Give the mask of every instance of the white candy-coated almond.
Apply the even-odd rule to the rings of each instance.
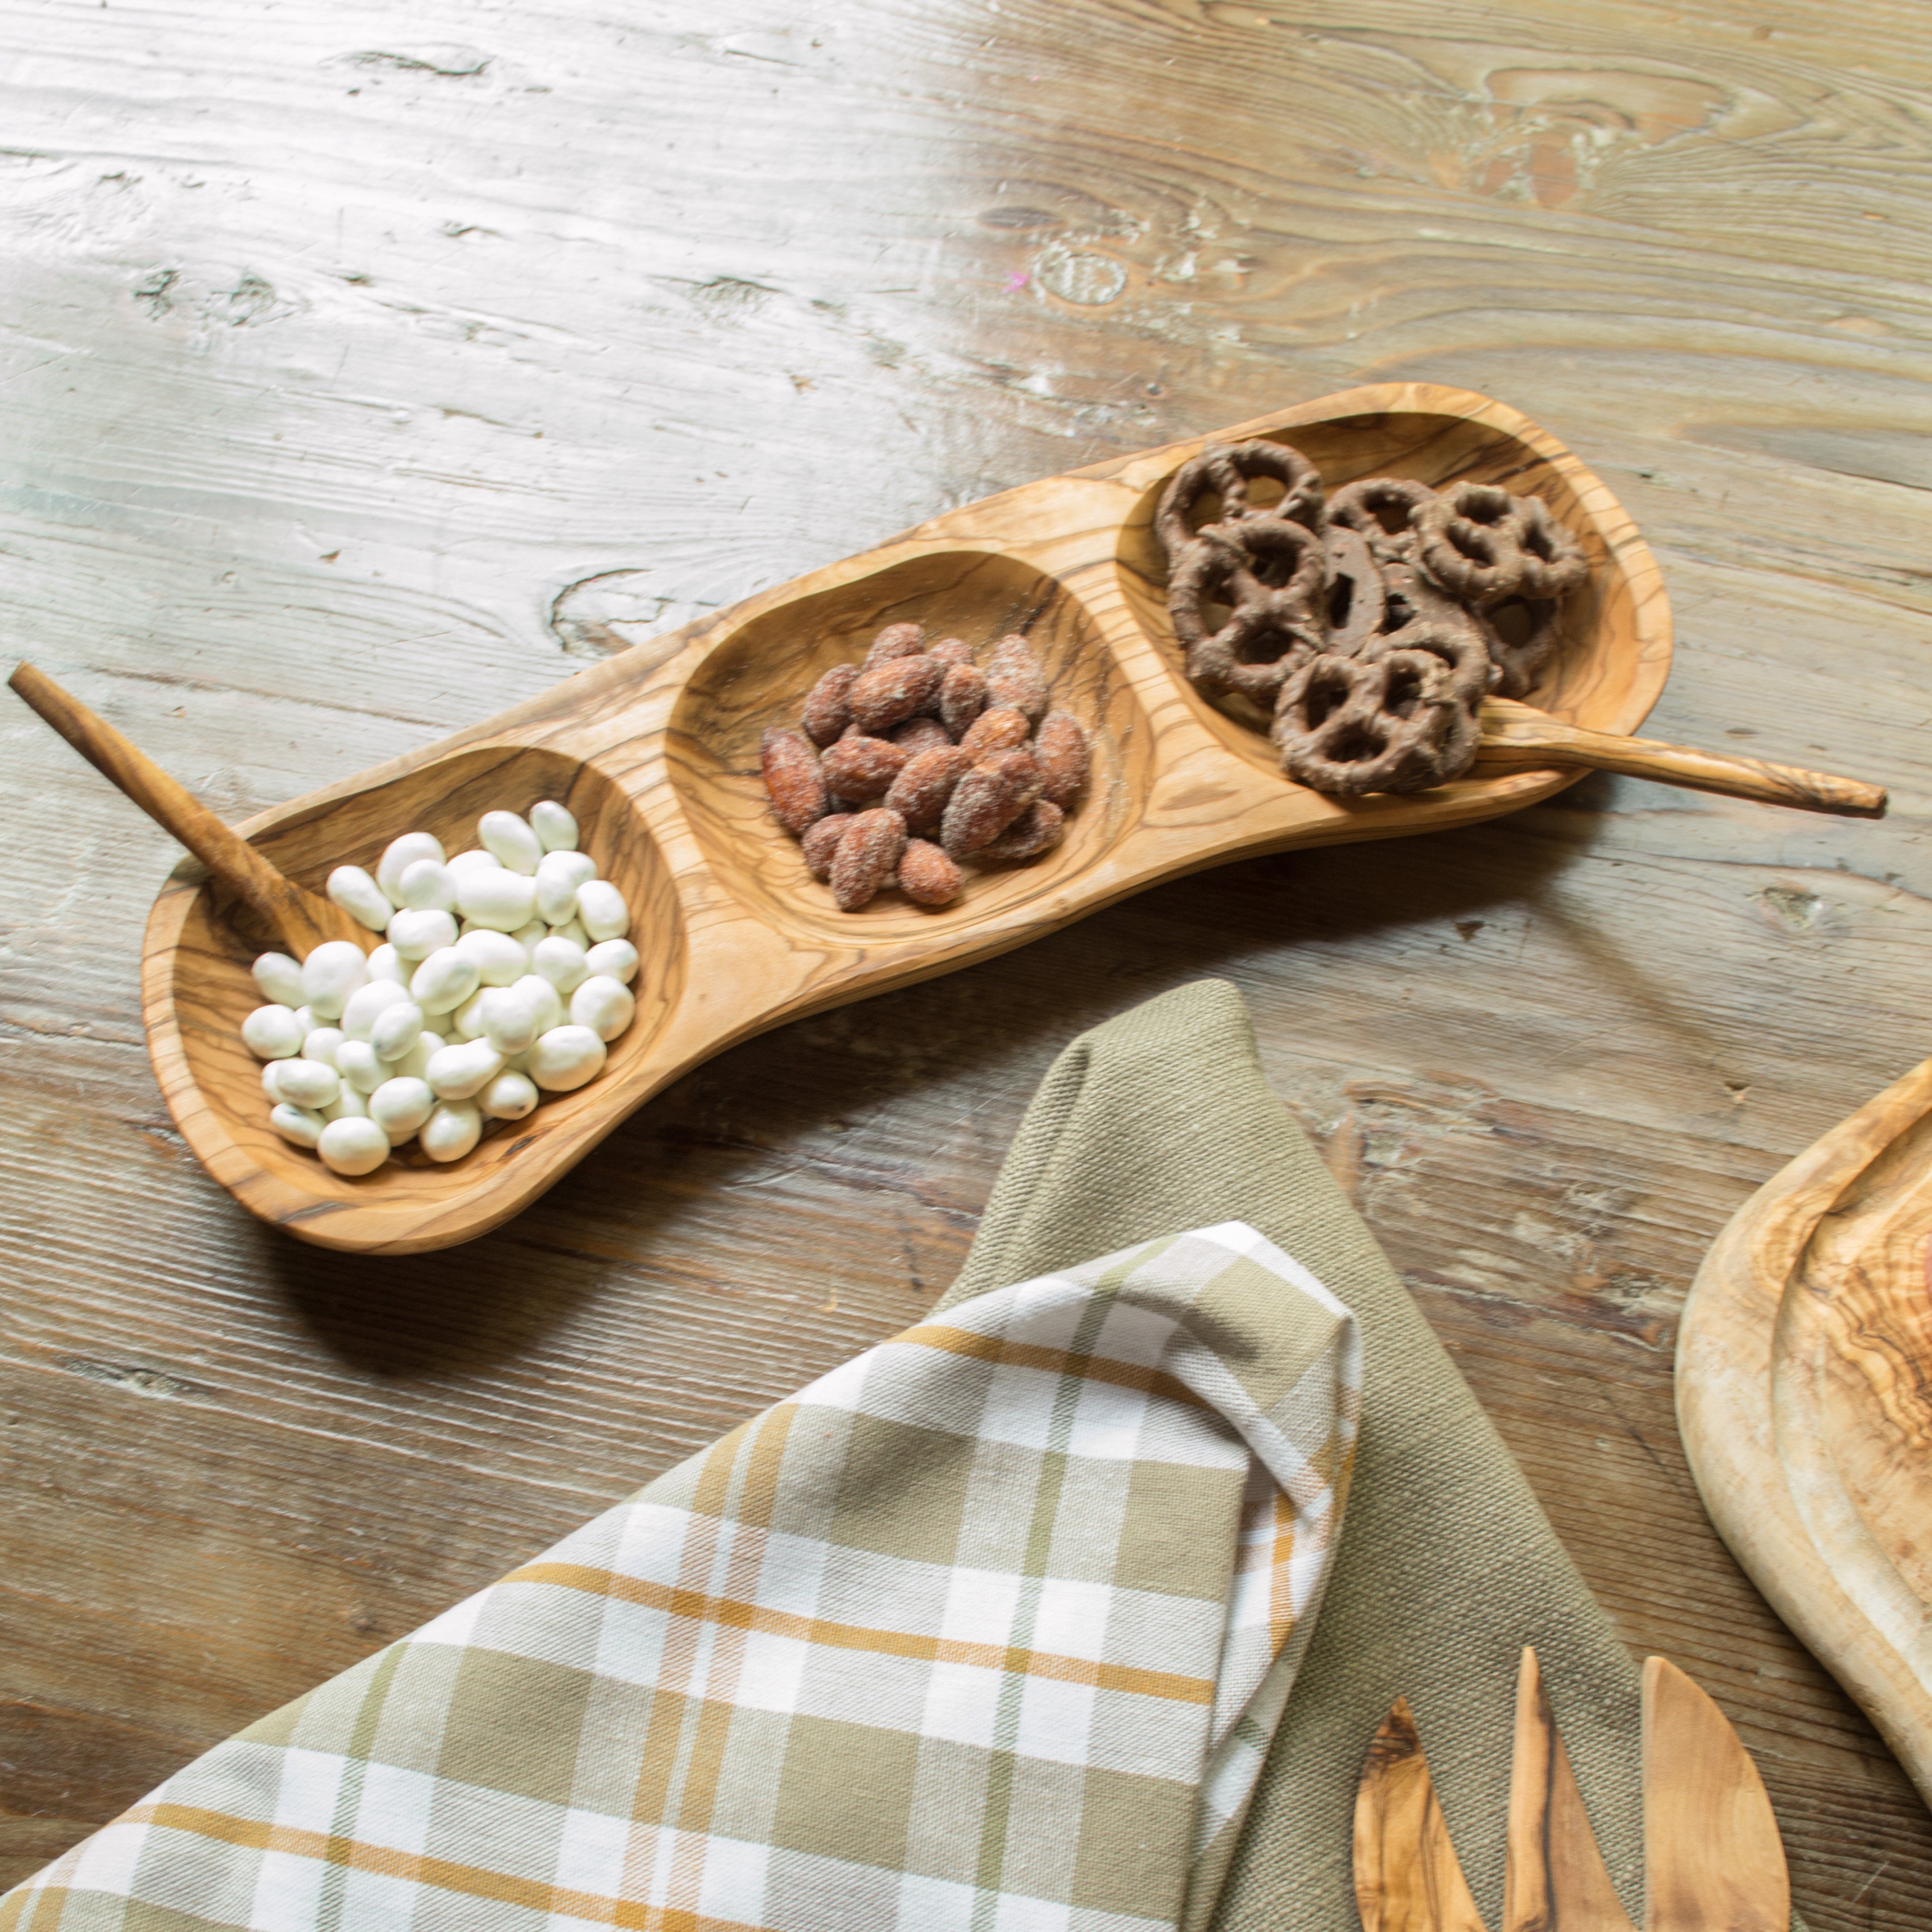
[[[341,1085],[337,1068],[320,1062],[296,1058],[272,1062],[276,1073],[274,1098],[308,1108],[322,1108],[338,1096]]]
[[[476,927],[464,932],[456,941],[458,952],[476,961],[482,986],[501,986],[509,985],[529,970],[527,954],[520,943],[511,935],[488,927]]]
[[[448,1016],[448,1031],[453,1041],[466,1041],[481,1038],[484,1030],[484,994],[503,989],[482,988]]]
[[[368,957],[368,969],[371,980],[382,980],[406,986],[410,976],[411,964],[404,960],[393,944],[386,943],[374,949]]]
[[[437,1104],[433,1090],[420,1077],[398,1076],[387,1080],[368,1096],[369,1115],[394,1144],[400,1144],[419,1130]]]
[[[269,1060],[297,1057],[302,1052],[303,1034],[294,1010],[284,1004],[264,1005],[251,1011],[242,1022],[242,1035],[244,1042],[257,1058]]]
[[[337,1053],[347,1036],[341,1029],[331,1026],[310,1029],[304,1036],[301,1054],[303,1058],[334,1067],[337,1064]]]
[[[402,1058],[389,1064],[388,1070],[392,1077],[408,1077],[420,1078],[425,1077],[428,1063],[434,1053],[449,1042],[443,1035],[426,1028]]]
[[[458,877],[458,902],[465,919],[478,926],[489,927],[510,934],[531,921],[535,908],[535,881],[531,877],[498,866],[467,871]]]
[[[318,1018],[309,1006],[304,1005],[296,1008],[296,1016],[298,1024],[302,1027],[305,1038],[308,1033],[316,1030],[320,1024]]]
[[[476,962],[452,945],[430,954],[416,968],[409,987],[412,998],[427,1016],[451,1012],[472,996],[479,983],[480,974]]]
[[[570,1091],[585,1084],[602,1070],[607,1057],[606,1046],[593,1030],[585,1026],[567,1024],[542,1034],[530,1052],[528,1065],[529,1076],[538,1087],[554,1092]]]
[[[534,1004],[538,1016],[538,1032],[541,1033],[565,1023],[567,1016],[565,1001],[549,981],[533,972],[516,982],[514,988]]]
[[[377,1057],[373,1047],[366,1041],[346,1038],[337,1052],[336,1067],[342,1079],[356,1091],[367,1096],[391,1076],[390,1069]]]
[[[628,1028],[635,1013],[635,1001],[628,986],[614,977],[599,975],[587,978],[572,992],[568,1014],[572,1024],[590,1028],[605,1043],[616,1039]]]
[[[532,951],[532,964],[536,974],[548,980],[560,994],[568,995],[590,972],[584,949],[573,940],[552,935],[545,937]]]
[[[415,861],[401,874],[398,894],[401,905],[412,910],[452,911],[456,905],[455,879],[447,865],[440,861],[425,859]]]
[[[486,988],[482,997],[482,1036],[503,1056],[526,1052],[534,1042],[548,1012],[528,995],[521,981],[511,988]]]
[[[272,951],[263,953],[254,961],[251,970],[255,982],[266,1002],[297,1007],[304,1003],[301,966],[292,956]]]
[[[459,880],[466,873],[478,870],[498,869],[501,864],[494,854],[477,847],[460,853],[446,861],[449,870]]]
[[[580,920],[573,919],[565,923],[550,928],[548,936],[567,939],[586,950],[592,943]]]
[[[488,1118],[506,1120],[522,1119],[534,1109],[541,1097],[536,1088],[523,1072],[506,1070],[493,1079],[477,1097],[482,1112]]]
[[[392,1150],[388,1139],[373,1118],[346,1117],[329,1122],[323,1129],[316,1144],[316,1150],[326,1165],[337,1173],[352,1178],[367,1174],[382,1164]]]
[[[351,1040],[367,1041],[371,1038],[374,1025],[382,1013],[392,1007],[412,1004],[408,989],[388,980],[371,980],[351,994],[345,1004],[339,1023],[341,1030]]]
[[[574,881],[550,868],[552,858],[574,855],[547,855],[536,877],[536,909],[538,919],[548,928],[566,923],[575,919],[578,887]]]
[[[548,935],[548,929],[541,920],[533,920],[509,935],[524,950],[527,971],[530,957],[536,945]]]
[[[366,954],[352,940],[326,941],[309,953],[301,969],[304,1001],[318,1017],[332,1021],[340,1015],[349,996],[369,980]]]
[[[420,1130],[419,1142],[424,1153],[434,1160],[445,1163],[461,1158],[474,1148],[481,1133],[483,1118],[480,1108],[469,1101],[448,1101],[438,1105]]]
[[[370,1031],[369,1040],[379,1059],[387,1064],[399,1060],[412,1048],[423,1030],[424,1017],[420,1008],[406,995],[400,1004],[390,1006],[377,1016]]]
[[[264,1064],[261,1070],[260,1081],[262,1093],[272,1106],[280,1102],[282,1097],[279,1089],[278,1076],[280,1067],[291,1063],[280,1060],[273,1060]]]
[[[607,880],[588,880],[578,888],[578,919],[587,934],[594,943],[624,937],[630,928],[630,911],[620,892]]]
[[[590,948],[586,955],[586,963],[590,974],[606,975],[628,984],[634,980],[639,967],[639,956],[634,946],[627,938],[602,940]]]
[[[405,834],[390,843],[379,859],[376,874],[377,885],[393,902],[398,902],[401,877],[410,865],[424,859],[441,862],[446,856],[440,842],[428,832],[414,832]]]
[[[566,807],[554,800],[544,800],[532,806],[529,814],[530,823],[547,853],[575,849],[580,836],[577,820]]]
[[[313,1150],[327,1123],[320,1112],[280,1102],[270,1111],[269,1122],[274,1132],[292,1144]]]
[[[538,878],[548,874],[566,878],[573,889],[598,875],[597,864],[590,854],[573,849],[548,850],[538,866]]]
[[[394,909],[390,899],[376,880],[364,868],[350,865],[334,868],[327,878],[325,889],[328,898],[373,932],[381,932],[386,928]]]
[[[575,918],[578,887],[597,875],[594,862],[587,854],[573,850],[547,853],[538,867],[536,904],[538,914],[551,927],[564,924]]]
[[[496,856],[504,868],[526,876],[535,874],[544,851],[542,843],[528,822],[516,813],[496,809],[484,814],[478,823],[478,843]]]
[[[336,1098],[321,1109],[325,1120],[331,1121],[341,1118],[366,1117],[368,1113],[367,1096],[345,1082],[342,1084]]]
[[[458,936],[457,921],[448,910],[405,909],[394,915],[388,928],[389,939],[400,958],[406,962],[418,962],[434,952],[454,945]]]
[[[447,1046],[432,1055],[424,1077],[433,1090],[441,1099],[468,1100],[502,1070],[504,1056],[484,1039]]]

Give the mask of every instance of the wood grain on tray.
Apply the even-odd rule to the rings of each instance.
[[[1162,490],[1198,440],[1041,482],[935,518],[893,544],[820,570],[572,680],[543,698],[390,765],[264,815],[242,830],[290,878],[313,885],[334,864],[368,865],[398,829],[420,826],[451,842],[482,803],[519,809],[542,796],[562,800],[584,826],[584,844],[632,907],[640,1012],[598,1078],[446,1169],[391,1163],[361,1180],[326,1174],[260,1120],[257,1072],[234,1032],[248,1003],[246,952],[214,916],[196,865],[181,868],[152,915],[142,977],[150,1048],[170,1110],[196,1156],[252,1212],[322,1246],[401,1253],[460,1242],[501,1222],[565,1172],[649,1096],[729,1043],[795,1017],[1006,951],[1160,880],[1241,856],[1445,828],[1492,817],[1550,795],[1576,770],[1483,772],[1424,794],[1332,799],[1285,781],[1268,741],[1203,702],[1180,675],[1150,520]],[[913,621],[979,644],[1020,631],[1094,746],[1089,799],[1061,844],[1029,866],[974,877],[958,902],[935,912],[882,898],[854,915],[834,908],[768,810],[758,767],[763,730],[791,719],[814,682],[885,623]],[[1291,436],[1333,484],[1368,473],[1496,480],[1544,497],[1584,544],[1592,570],[1563,608],[1565,640],[1537,695],[1547,711],[1598,731],[1627,732],[1654,703],[1669,668],[1670,628],[1660,577],[1638,532],[1605,487],[1554,439],[1503,404],[1437,385],[1396,385],[1342,392],[1225,433]]]

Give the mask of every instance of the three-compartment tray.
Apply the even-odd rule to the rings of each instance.
[[[1268,741],[1208,705],[1183,676],[1151,518],[1167,480],[1207,442],[1264,436],[1292,442],[1316,464],[1329,488],[1371,474],[1493,482],[1541,497],[1586,546],[1590,580],[1564,602],[1564,643],[1532,702],[1570,724],[1628,734],[1654,704],[1670,668],[1671,626],[1659,571],[1613,495],[1555,439],[1511,409],[1468,391],[1406,383],[1354,389],[1198,438],[1038,482],[947,513],[891,542],[626,652],[479,726],[260,816],[239,829],[285,873],[316,890],[336,864],[370,865],[389,838],[417,827],[463,847],[480,811],[560,797],[580,819],[584,844],[632,906],[639,1010],[599,1078],[492,1132],[464,1160],[441,1167],[411,1150],[363,1179],[342,1178],[274,1135],[238,1022],[257,999],[248,970],[253,950],[215,907],[200,865],[184,861],[155,902],[143,948],[143,1010],[155,1071],[173,1116],[196,1155],[246,1208],[306,1240],[342,1250],[404,1254],[472,1239],[517,1213],[653,1094],[724,1047],[791,1018],[942,973],[1018,946],[1159,881],[1250,854],[1443,829],[1520,809],[1575,779],[1576,770],[1488,770],[1420,794],[1330,798],[1288,781]],[[926,911],[888,894],[856,914],[839,914],[765,806],[758,751],[763,728],[795,722],[802,696],[826,668],[857,657],[880,626],[908,619],[978,646],[1019,630],[1046,663],[1057,705],[1082,718],[1095,747],[1093,783],[1061,845],[1032,864],[974,877],[953,905]]]

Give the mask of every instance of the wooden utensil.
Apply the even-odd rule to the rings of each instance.
[[[1882,788],[1860,781],[1653,740],[1582,729],[1514,700],[1492,698],[1484,701],[1479,766],[1484,771],[1537,770],[1553,764],[1575,766],[1640,777],[1684,788],[1840,815],[1880,816],[1886,811],[1888,795]]]
[[[1642,1689],[1643,1775],[1647,1932],[1790,1932],[1790,1905],[1787,1868],[1774,1814],[1756,1766],[1717,1705],[1687,1675],[1661,1658],[1652,1656],[1645,1664]]]
[[[1642,1681],[1646,1932],[1790,1932],[1790,1886],[1781,1840],[1758,1772],[1720,1709],[1687,1676],[1660,1657],[1647,1659]],[[1595,1841],[1546,1698],[1534,1650],[1525,1650],[1520,1669],[1508,1815],[1503,1932],[1633,1932]],[[1448,1834],[1409,1708],[1399,1700],[1372,1742],[1358,1788],[1352,1856],[1358,1907],[1365,1932],[1480,1932],[1481,1925]]]
[[[1932,1060],[1925,1061],[1796,1158],[1746,1202],[1712,1247],[1696,1277],[1682,1318],[1676,1358],[1676,1406],[1684,1446],[1707,1510],[1732,1552],[1780,1616],[1869,1714],[1930,1805],[1932,1800],[1932,1364],[1926,1251],[1932,1234]]]
[[[1542,1682],[1536,1652],[1526,1647],[1520,1665],[1508,1822],[1504,1932],[1633,1932],[1598,1848]]]
[[[157,1074],[184,1136],[211,1172],[254,1213],[323,1246],[398,1253],[449,1245],[496,1226],[551,1184],[646,1099],[723,1047],[790,1018],[946,971],[1020,944],[1156,882],[1244,855],[1462,825],[1533,803],[1574,780],[1586,749],[1561,727],[1619,734],[1642,718],[1668,670],[1670,633],[1662,584],[1648,551],[1610,493],[1554,439],[1515,412],[1478,394],[1426,384],[1348,391],[1220,432],[1292,439],[1335,484],[1369,473],[1491,480],[1541,495],[1584,544],[1594,568],[1564,608],[1568,640],[1535,699],[1553,723],[1545,764],[1527,728],[1503,734],[1504,765],[1413,796],[1326,797],[1286,782],[1268,740],[1203,702],[1181,676],[1151,518],[1164,485],[1202,439],[1120,458],[956,509],[892,541],[610,660],[468,732],[257,818],[242,830],[274,866],[306,884],[340,862],[370,865],[388,838],[416,826],[466,844],[479,810],[562,797],[584,826],[586,844],[635,908],[640,1010],[601,1076],[443,1168],[410,1156],[352,1181],[278,1140],[260,1117],[257,1076],[235,1031],[249,1000],[245,960],[190,874],[170,882],[151,916],[143,970],[144,1010]],[[1025,632],[1051,670],[1056,702],[1087,723],[1096,748],[1094,785],[1061,845],[1034,865],[978,874],[953,907],[927,912],[887,894],[855,916],[838,914],[766,812],[757,773],[761,728],[795,720],[802,695],[826,668],[857,657],[877,627],[903,619],[980,645],[1015,628]]]
[[[326,940],[350,939],[366,946],[371,935],[344,910],[287,878],[257,850],[210,812],[116,730],[30,664],[22,662],[8,679],[8,686],[109,780],[194,854],[221,887],[254,911],[262,924],[260,936],[274,935],[286,944],[298,960]]]
[[[1373,1741],[1358,1785],[1353,1843],[1354,1886],[1364,1932],[1485,1932],[1450,1840],[1412,1713],[1405,1700],[1398,1700]]]

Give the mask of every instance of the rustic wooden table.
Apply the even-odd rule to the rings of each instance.
[[[323,1254],[253,1225],[190,1160],[158,1099],[136,1020],[141,926],[174,850],[20,706],[0,705],[0,1213],[4,1213],[0,1878],[22,1876],[222,1735],[424,1619],[770,1400],[919,1314],[951,1276],[1035,1080],[1075,1033],[1168,986],[1218,974],[1247,994],[1276,1084],[1324,1148],[1490,1410],[1634,1648],[1666,1652],[1714,1690],[1765,1768],[1814,1928],[1922,1927],[1932,1910],[1932,1822],[1864,1722],[1768,1612],[1710,1531],[1682,1460],[1670,1406],[1674,1316],[1703,1250],[1738,1202],[1781,1162],[1925,1052],[1932,686],[1924,526],[1932,401],[1932,15],[1904,0],[1828,10],[1801,1],[849,0],[524,8],[20,0],[0,9],[7,644],[70,684],[231,818],[362,767],[520,699],[651,632],[868,545],[944,505],[1364,380],[1418,377],[1487,390],[1540,419],[1607,478],[1659,552],[1680,628],[1658,734],[1872,776],[1895,788],[1886,822],[1840,823],[1595,778],[1520,818],[1453,836],[1243,864],[1165,888],[992,964],[783,1030],[729,1054],[649,1106],[544,1203],[475,1246],[406,1262]]]

